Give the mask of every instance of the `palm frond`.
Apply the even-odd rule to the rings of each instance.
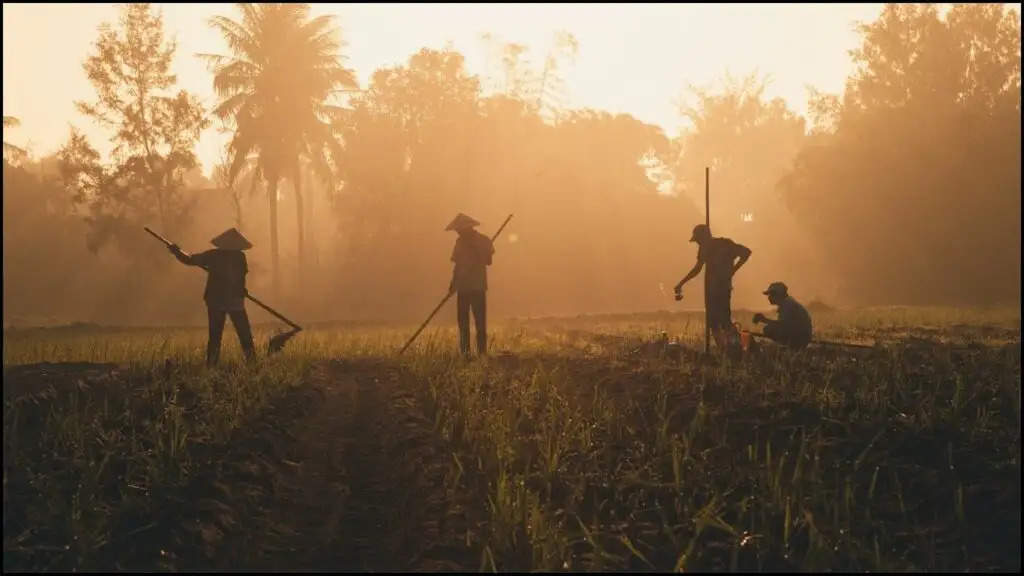
[[[249,30],[245,27],[229,18],[222,16],[213,16],[208,20],[209,25],[221,33],[227,43],[229,48],[237,55],[244,55],[252,59],[256,59],[260,53],[260,45],[253,31]]]
[[[260,76],[258,69],[250,63],[239,61],[234,61],[216,70],[214,78],[214,90],[220,97],[228,97],[240,92],[255,91],[256,84]]]
[[[214,71],[214,88],[220,100],[212,112],[221,119],[234,119],[235,131],[229,147],[231,158],[230,176],[233,182],[247,162],[256,162],[262,175],[279,175],[293,168],[297,162],[308,161],[322,178],[331,178],[331,163],[339,162],[344,152],[338,127],[348,112],[327,102],[340,91],[359,89],[358,80],[354,71],[344,66],[340,51],[343,44],[333,16],[326,15],[310,18],[310,4],[242,4],[238,6],[240,20],[223,17],[210,18],[210,25],[223,35],[232,56],[200,55]]]

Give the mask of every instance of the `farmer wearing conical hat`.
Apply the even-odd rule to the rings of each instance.
[[[473,229],[480,223],[460,212],[446,228],[446,230],[455,230],[459,235],[450,259],[455,263],[449,293],[457,292],[457,314],[460,338],[460,350],[464,356],[469,356],[469,314],[471,308],[475,320],[478,354],[486,356],[486,292],[487,288],[486,267],[491,264],[494,251],[493,244],[489,238]]]
[[[738,334],[731,320],[731,296],[733,275],[743,266],[752,253],[750,249],[727,238],[721,237],[713,237],[707,225],[701,224],[694,227],[690,242],[696,242],[699,246],[696,264],[691,270],[675,287],[676,300],[682,299],[682,287],[690,280],[700,273],[705,264],[707,265],[707,313],[709,326],[719,348],[725,348],[731,343],[738,343]]]
[[[766,323],[763,332],[765,336],[779,343],[795,349],[803,348],[810,343],[812,336],[812,325],[811,318],[807,310],[789,294],[787,286],[781,282],[773,282],[763,294],[768,296],[769,302],[778,308],[778,320],[767,319],[761,312],[754,315],[753,323]]]
[[[247,261],[243,251],[253,246],[235,227],[210,240],[215,249],[188,256],[174,243],[169,248],[178,260],[187,265],[204,267],[208,273],[204,296],[208,308],[209,336],[207,351],[207,366],[217,365],[226,316],[230,315],[244,353],[248,359],[254,358],[254,345],[249,321],[244,306],[246,293],[245,278],[247,271]]]

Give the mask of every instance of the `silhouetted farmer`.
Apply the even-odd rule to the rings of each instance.
[[[446,228],[446,230],[456,230],[459,236],[450,259],[455,263],[449,293],[457,291],[457,312],[460,340],[460,349],[463,355],[468,357],[470,348],[469,339],[469,313],[472,308],[476,329],[478,355],[486,355],[486,292],[487,288],[486,267],[491,264],[494,248],[490,238],[472,229],[480,223],[460,212]]]
[[[218,363],[221,341],[226,315],[230,315],[244,353],[249,360],[254,357],[254,345],[249,322],[244,305],[246,293],[245,278],[248,271],[246,257],[242,251],[252,247],[245,237],[233,227],[210,241],[217,248],[189,256],[184,254],[176,244],[170,245],[170,251],[182,262],[188,265],[205,267],[208,273],[204,296],[208,309],[209,335],[207,351],[207,365],[212,366]]]
[[[690,241],[698,243],[699,247],[696,266],[675,286],[676,299],[681,299],[682,286],[700,273],[705,264],[709,267],[706,273],[708,278],[707,314],[709,325],[718,346],[724,349],[730,336],[735,335],[734,342],[738,343],[738,335],[731,321],[731,310],[730,305],[733,275],[750,258],[751,250],[724,237],[716,238],[712,236],[708,227],[702,224],[694,227]]]
[[[772,340],[793,348],[798,349],[805,347],[810,342],[812,335],[812,325],[810,316],[806,309],[788,294],[788,287],[783,282],[775,282],[770,285],[764,294],[768,296],[769,302],[778,307],[778,320],[767,319],[762,313],[754,314],[753,323],[766,323],[763,334]]]

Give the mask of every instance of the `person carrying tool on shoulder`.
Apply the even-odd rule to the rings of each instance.
[[[472,308],[476,330],[477,351],[480,356],[486,356],[486,299],[487,281],[486,267],[492,263],[494,248],[491,239],[475,230],[480,223],[460,212],[445,229],[457,231],[459,236],[455,244],[451,259],[455,263],[449,289],[449,294],[457,292],[457,313],[460,350],[464,357],[468,357],[470,352],[469,331],[469,313]]]
[[[707,268],[707,314],[709,326],[719,348],[726,349],[730,342],[735,342],[738,346],[739,336],[731,320],[731,296],[733,275],[741,268],[753,253],[750,249],[727,238],[721,237],[713,237],[707,225],[701,224],[694,227],[690,242],[696,242],[699,246],[696,264],[691,270],[675,287],[676,300],[682,299],[682,287],[690,280],[697,276],[706,264]]]
[[[215,249],[192,255],[185,255],[177,244],[170,244],[169,249],[179,261],[187,265],[204,267],[208,273],[204,296],[208,309],[209,335],[206,360],[209,367],[218,364],[221,342],[226,316],[230,316],[246,358],[250,360],[254,358],[255,353],[251,328],[244,304],[246,295],[245,278],[248,271],[246,258],[243,251],[252,248],[252,244],[234,227],[210,240]]]
[[[768,296],[769,302],[778,308],[778,320],[767,319],[762,313],[756,313],[753,318],[753,323],[766,323],[763,332],[765,337],[794,349],[802,349],[810,343],[812,336],[812,324],[810,315],[802,305],[789,295],[787,286],[781,282],[773,282],[763,294]]]

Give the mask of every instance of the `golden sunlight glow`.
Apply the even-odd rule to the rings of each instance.
[[[858,44],[853,22],[876,19],[882,4],[312,4],[311,15],[333,14],[345,40],[346,65],[355,70],[363,89],[376,69],[401,64],[422,47],[441,49],[449,44],[465,56],[468,70],[484,79],[501,76],[501,62],[489,62],[487,44],[480,38],[487,32],[500,41],[525,45],[527,59],[538,70],[559,31],[571,32],[580,45],[573,63],[565,71],[565,104],[629,114],[660,126],[671,136],[686,124],[677,107],[687,85],[712,85],[726,72],[740,76],[755,72],[772,76],[765,96],[783,97],[796,112],[805,113],[808,84],[828,92],[838,92],[852,68],[847,52]],[[37,156],[53,153],[66,139],[69,121],[84,132],[101,152],[110,151],[103,130],[78,114],[72,102],[94,97],[81,66],[102,22],[117,22],[117,4],[3,4],[3,109],[22,121],[17,138],[30,143]],[[206,22],[214,15],[236,15],[234,4],[155,4],[162,10],[167,37],[179,42],[173,66],[180,88],[197,93],[208,107],[214,102],[211,75],[196,53],[225,53],[224,40]],[[208,175],[228,137],[214,125],[204,131],[197,152]],[[61,78],[60,89],[53,89],[54,78]]]

